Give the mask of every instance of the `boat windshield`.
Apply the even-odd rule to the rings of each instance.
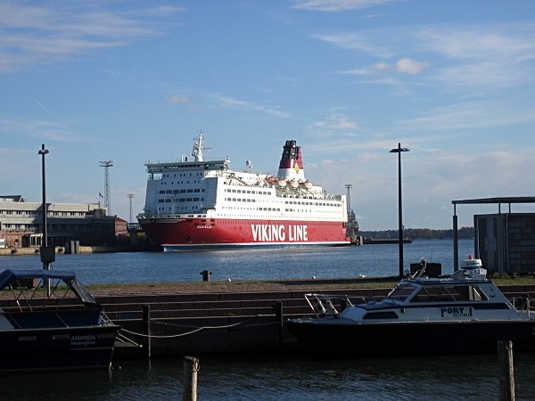
[[[415,286],[409,283],[400,283],[387,295],[386,299],[390,299],[398,301],[405,301],[418,287]]]

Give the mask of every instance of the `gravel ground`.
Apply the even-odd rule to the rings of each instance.
[[[235,292],[233,293],[292,291],[321,292],[325,292],[336,289],[336,290],[366,288],[391,288],[397,283],[395,279],[384,280],[384,279],[364,281],[361,279],[335,279],[331,280],[261,281],[234,281],[230,282],[222,281],[198,282],[157,283],[145,284],[125,284],[89,285],[88,288],[94,296],[139,294],[148,295],[152,294],[205,293],[224,293]]]

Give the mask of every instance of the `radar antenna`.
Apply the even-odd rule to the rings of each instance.
[[[203,150],[207,150],[212,148],[205,148],[204,145],[204,139],[203,135],[202,130],[199,130],[198,137],[194,138],[193,138],[195,142],[194,143],[192,152],[192,156],[194,156],[196,162],[197,161],[203,161]]]

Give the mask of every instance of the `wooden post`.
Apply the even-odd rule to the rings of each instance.
[[[145,335],[146,333],[145,342],[145,353],[148,359],[152,358],[151,357],[151,310],[150,305],[144,305],[143,308],[143,321],[145,324]]]
[[[183,401],[197,401],[197,373],[200,369],[200,365],[199,360],[194,357],[190,356],[184,356],[184,372],[183,395]]]
[[[277,343],[278,347],[282,347],[283,343],[283,334],[284,320],[283,303],[279,301],[277,301],[274,305],[275,315],[277,327]]]
[[[514,368],[513,359],[513,345],[511,341],[498,341],[498,358],[500,377],[499,379],[500,383],[500,401],[515,401],[516,398],[515,393]]]

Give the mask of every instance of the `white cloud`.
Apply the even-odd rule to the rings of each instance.
[[[341,72],[348,74],[365,75],[374,72],[396,72],[414,75],[433,65],[425,77],[427,83],[439,84],[442,91],[457,91],[468,92],[472,95],[486,91],[521,85],[534,80],[535,40],[535,30],[532,23],[516,23],[495,25],[489,24],[451,26],[445,24],[431,27],[423,25],[396,27],[330,34],[326,33],[312,35],[312,37],[340,48],[354,51],[380,59],[370,67],[361,66]]]
[[[319,11],[337,12],[342,11],[355,10],[374,7],[375,6],[390,3],[399,0],[294,0],[295,5],[292,7],[296,9],[301,9]]]
[[[523,83],[533,81],[533,60],[535,60],[535,35],[532,24],[519,24],[492,26],[444,28],[431,30],[423,29],[418,35],[419,45],[426,51],[432,52],[446,59],[441,63],[442,68],[437,68],[436,80],[458,88],[472,87],[480,87],[487,90],[519,85]]]
[[[371,70],[379,72],[390,72],[407,73],[412,75],[416,75],[431,65],[429,62],[420,62],[416,60],[409,58],[402,58],[392,65],[382,62],[376,64],[372,66]]]
[[[318,34],[310,35],[314,38],[334,45],[343,49],[362,51],[373,55],[379,57],[387,58],[393,56],[394,52],[381,42],[375,42],[369,32],[351,32],[353,33],[333,34]]]
[[[11,136],[22,135],[31,138],[38,138],[44,140],[50,140],[66,142],[93,142],[93,139],[84,137],[72,132],[64,123],[47,121],[45,120],[27,120],[21,121],[13,119],[0,119],[0,131],[6,136]]]
[[[397,72],[406,73],[414,75],[420,72],[430,66],[430,62],[421,62],[408,58],[403,58],[395,63],[394,70]]]
[[[533,33],[533,24],[516,23],[509,25],[483,25],[472,27],[459,26],[453,27],[445,26],[433,29],[421,29],[418,34],[421,45],[426,49],[435,52],[441,53],[450,58],[455,59],[489,60],[504,59],[522,60],[529,54],[528,59],[533,59],[533,54],[535,50],[535,33]]]
[[[289,113],[281,111],[275,108],[259,105],[249,102],[234,99],[217,95],[212,95],[213,98],[218,100],[222,106],[231,108],[236,109],[249,110],[253,110],[258,111],[278,117],[285,118],[291,117]]]
[[[498,127],[535,122],[535,115],[529,107],[520,107],[517,105],[507,105],[498,101],[476,101],[472,102],[464,102],[430,109],[425,116],[418,117],[394,122],[395,130],[402,129],[409,132],[416,131],[424,131],[445,130],[456,131],[466,129],[471,129],[489,127]]]
[[[67,60],[69,56],[94,50],[128,45],[136,41],[160,35],[148,17],[152,18],[170,15],[181,9],[173,7],[158,7],[150,9],[131,11],[98,11],[94,5],[79,2],[71,3],[69,7],[54,7],[50,5],[39,5],[31,6],[16,2],[0,2],[0,65],[0,73],[13,72],[27,65]]]
[[[182,95],[177,95],[173,96],[169,97],[171,98],[166,99],[166,103],[171,105],[178,104],[188,103],[190,102],[190,98],[188,96]]]
[[[337,134],[342,135],[352,135],[359,128],[357,123],[348,116],[343,114],[332,113],[323,121],[317,121],[312,124],[313,128],[318,129],[322,132],[323,135],[333,135]]]

